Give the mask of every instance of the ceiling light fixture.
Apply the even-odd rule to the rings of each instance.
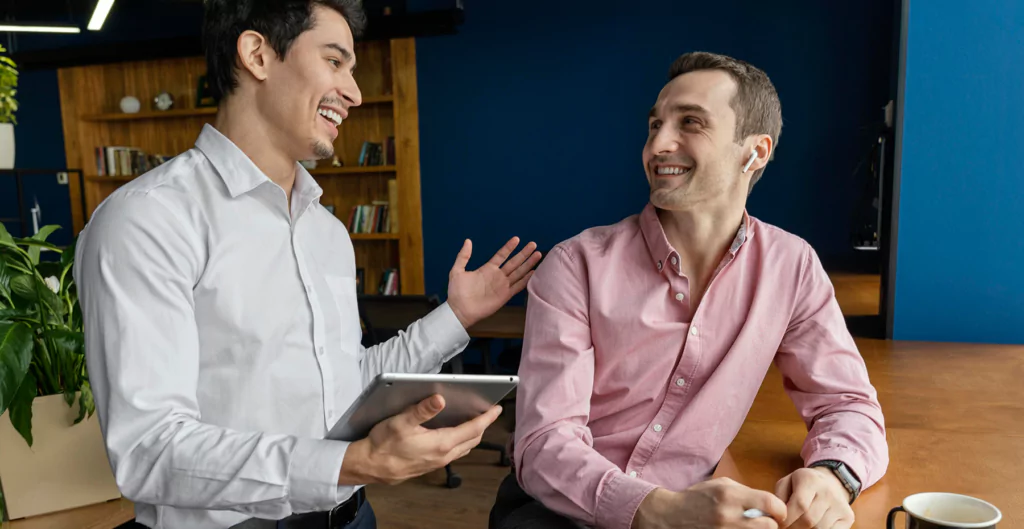
[[[23,32],[46,33],[80,33],[80,28],[71,26],[34,25],[8,24],[0,24],[0,32]]]
[[[93,31],[97,31],[101,29],[112,7],[114,0],[98,0],[91,18],[87,26],[87,29]]]

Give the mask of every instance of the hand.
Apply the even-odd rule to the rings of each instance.
[[[435,395],[407,409],[401,413],[377,424],[366,438],[351,444],[346,452],[339,478],[339,485],[360,485],[373,483],[396,484],[443,467],[449,463],[466,455],[479,444],[486,428],[497,419],[501,411],[501,406],[495,406],[483,414],[456,427],[432,429],[425,428],[421,425],[436,416],[446,406],[443,397]]]
[[[536,244],[531,242],[517,255],[505,262],[508,257],[519,244],[519,237],[513,237],[483,266],[475,271],[470,272],[465,269],[472,252],[472,243],[467,239],[457,257],[449,277],[448,301],[449,305],[462,325],[468,329],[479,321],[489,316],[507,303],[511,297],[523,290],[533,273],[532,268],[541,260],[541,252],[535,252]]]
[[[827,468],[818,467],[800,469],[779,481],[776,487],[776,495],[787,503],[788,513],[782,529],[849,529],[854,521],[854,514],[849,504],[851,499],[849,493],[836,476]]]
[[[633,521],[632,529],[738,528],[747,529],[776,529],[786,517],[786,507],[781,500],[770,493],[749,488],[727,478],[720,478],[701,483],[681,492],[674,492],[659,488],[650,493],[641,504]],[[745,518],[742,513],[749,509],[760,509],[769,516],[752,519]]]

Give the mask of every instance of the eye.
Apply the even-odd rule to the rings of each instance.
[[[696,126],[700,125],[700,121],[692,117],[687,116],[689,117],[684,117],[681,122],[685,126]]]
[[[327,60],[335,69],[339,68],[341,64],[337,59],[331,58]]]
[[[654,120],[656,121],[651,121],[649,124],[649,129],[650,131],[654,131],[660,129],[661,123],[660,121]]]

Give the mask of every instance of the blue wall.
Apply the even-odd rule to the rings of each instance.
[[[1024,5],[1018,0],[981,0],[969,3],[951,0],[913,0],[910,5],[906,49],[905,97],[894,322],[895,339],[971,342],[1024,343],[1024,241],[1024,182],[1020,160],[1024,142]]]
[[[466,21],[457,35],[419,40],[417,49],[426,279],[428,292],[445,292],[449,269],[464,237],[473,238],[476,250],[471,266],[478,266],[512,234],[537,241],[543,250],[591,226],[613,223],[642,209],[648,194],[640,157],[646,134],[646,114],[666,80],[669,65],[681,52],[707,50],[736,55],[766,70],[780,93],[785,124],[776,157],[755,189],[748,206],[752,214],[807,238],[826,259],[850,257],[850,217],[861,185],[852,175],[873,144],[889,93],[893,2],[855,0],[782,2],[767,9],[758,1],[696,2],[657,0],[628,4],[603,0],[587,2],[551,1],[542,9],[525,7],[520,1],[466,1]]]

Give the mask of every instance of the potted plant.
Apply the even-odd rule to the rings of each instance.
[[[0,223],[0,485],[3,489],[0,505],[11,519],[91,504],[119,497],[103,444],[97,421],[92,418],[95,409],[85,363],[82,316],[72,275],[74,244],[63,250],[45,241],[58,226],[45,226],[31,238],[13,238]],[[60,260],[41,260],[43,249]]]
[[[17,124],[15,114],[19,106],[15,97],[17,92],[18,72],[16,64],[11,58],[0,54],[0,169],[10,169],[14,168],[15,143],[13,125]],[[0,53],[6,52],[5,48],[0,44]]]

